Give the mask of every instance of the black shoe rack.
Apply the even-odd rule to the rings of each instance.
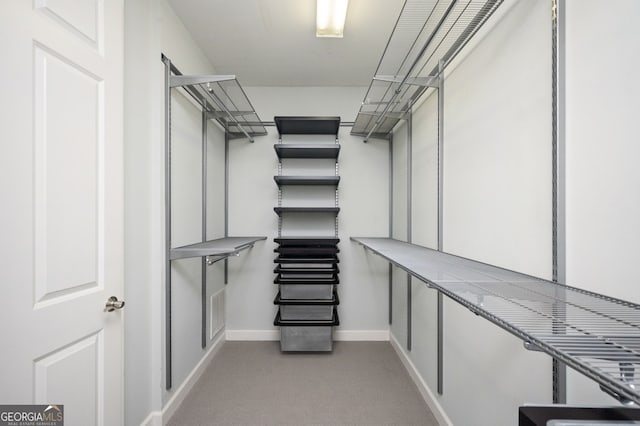
[[[279,188],[278,203],[274,210],[278,216],[278,238],[273,239],[277,245],[275,252],[274,284],[280,287],[274,302],[279,308],[273,324],[280,327],[281,351],[331,351],[333,347],[333,327],[339,325],[337,307],[339,303],[338,290],[339,279],[338,196],[338,158],[340,147],[338,140],[340,117],[274,117],[280,137],[275,149],[279,160],[278,175],[274,179]],[[283,206],[283,187],[294,186],[329,186],[335,188],[335,198],[329,206],[324,201],[322,206]],[[296,175],[283,174],[283,161],[287,159],[303,159],[307,161],[334,159],[335,163],[335,173],[320,176]],[[296,214],[298,223],[308,220],[310,229],[317,229],[311,222],[319,215],[334,215],[333,228],[322,233],[334,235],[311,236],[287,235],[282,225]],[[336,138],[325,143],[283,143],[283,135],[332,135]]]

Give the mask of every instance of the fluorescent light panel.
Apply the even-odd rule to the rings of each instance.
[[[317,20],[316,37],[327,37],[342,38],[345,24],[348,0],[317,0]]]

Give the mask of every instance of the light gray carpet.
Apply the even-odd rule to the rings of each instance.
[[[389,342],[335,342],[333,353],[280,353],[279,342],[225,342],[191,392],[167,424],[176,426],[196,425],[438,425]]]

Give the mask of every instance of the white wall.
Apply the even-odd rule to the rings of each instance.
[[[412,242],[419,245],[437,249],[438,239],[437,230],[438,208],[437,204],[438,190],[438,118],[437,114],[438,108],[438,97],[433,95],[428,97],[422,105],[413,113],[412,122]]]
[[[492,18],[490,32],[482,34],[462,53],[464,57],[448,68],[445,81],[444,142],[444,251],[547,278],[550,274],[551,258],[550,136],[550,14],[547,2],[510,1],[503,4],[501,13]],[[517,407],[526,402],[550,402],[551,364],[549,356],[525,351],[520,340],[445,298],[444,309],[444,394],[436,398],[455,425],[517,424]],[[437,248],[437,93],[432,92],[412,115],[412,242]],[[412,304],[412,349],[409,356],[432,391],[437,396],[436,292],[413,279]],[[404,347],[406,336],[406,277],[394,275],[394,311],[393,335]],[[394,151],[394,164],[406,164],[406,150],[399,144]],[[395,170],[394,178],[401,182],[406,174],[406,168]]]
[[[547,2],[508,1],[475,41],[448,70],[445,83],[444,250],[545,278],[550,278],[551,254],[551,186],[550,11]],[[567,1],[566,87],[567,201],[567,284],[635,302],[640,301],[640,293],[634,285],[634,261],[640,253],[640,196],[637,191],[640,173],[631,160],[639,156],[636,119],[640,86],[633,74],[640,64],[635,17],[640,15],[640,3],[630,0],[617,2],[614,8],[607,1]],[[455,425],[517,424],[517,406],[523,403],[545,403],[551,400],[551,362],[547,355],[525,351],[517,339],[451,301],[445,300],[444,394],[437,399]],[[432,188],[434,176],[436,95],[428,97],[413,115],[413,242],[433,247],[435,243],[437,195]],[[432,291],[413,287],[413,349],[409,356],[435,394],[435,299]],[[568,378],[568,401],[581,404],[615,403],[590,380],[570,370]],[[402,273],[394,275],[394,323],[391,331],[403,347],[406,338],[405,299],[406,279]],[[394,149],[394,156],[407,156],[402,144]],[[405,227],[404,217],[393,217],[397,227]],[[404,179],[407,171],[395,170],[394,178]],[[405,130],[396,131],[396,140],[402,140]],[[395,158],[394,164],[402,166],[403,160]]]
[[[399,240],[407,241],[407,202],[408,178],[407,174],[408,168],[408,128],[405,121],[394,132],[392,144],[393,178],[393,201],[392,208],[393,212],[392,237]],[[396,267],[392,267],[393,276],[392,295],[392,323],[390,329],[394,337],[404,345],[407,337],[407,273]]]
[[[161,229],[161,218],[152,216],[152,208],[161,206],[161,193],[150,190],[154,172],[154,163],[162,164],[162,152],[154,148],[154,141],[161,138],[161,133],[153,131],[157,127],[157,114],[161,113],[162,103],[161,93],[154,89],[154,84],[162,86],[161,75],[155,77],[154,70],[161,71],[161,65],[154,54],[159,50],[159,33],[154,37],[156,14],[151,0],[125,2],[125,94],[124,98],[125,228],[125,296],[126,305],[125,320],[125,424],[140,424],[150,412],[160,407],[161,383],[161,327],[161,313],[152,307],[162,304],[159,290],[154,291],[161,279],[161,271],[156,266],[163,260]]]
[[[349,241],[349,236],[386,236],[388,232],[388,146],[386,141],[372,141],[365,145],[361,139],[349,135],[350,128],[341,128],[339,136],[341,145],[339,164],[341,178],[339,193],[340,281],[338,288],[341,302],[339,308],[341,324],[339,330],[356,331],[386,330],[387,294],[387,281],[380,271],[386,271],[386,265],[366,255],[362,248]],[[227,288],[227,330],[236,332],[259,331],[252,336],[274,337],[273,324],[276,308],[272,303],[277,290],[273,282],[274,239],[277,235],[277,216],[272,209],[277,203],[277,187],[273,180],[278,164],[273,147],[278,137],[275,127],[269,127],[267,136],[257,138],[253,145],[245,140],[235,140],[230,143],[229,235],[268,235],[268,241],[256,244],[253,249],[230,261],[230,282]],[[270,122],[274,115],[338,115],[345,121],[352,121],[364,94],[364,88],[262,87],[247,87],[246,91],[261,119]]]
[[[640,86],[636,71],[640,66],[640,55],[637,19],[640,15],[640,3],[634,0],[619,0],[613,3],[593,0],[569,0],[567,4],[566,104],[567,188],[567,282],[572,285],[634,302],[640,304],[640,291],[637,285],[636,265],[640,255],[640,170],[634,162],[640,157],[640,145],[638,141],[638,118],[640,114]],[[614,401],[600,391],[597,384],[572,371],[568,381],[568,398],[570,402],[593,403],[610,403]]]
[[[125,85],[125,131],[126,267],[125,298],[127,305],[125,328],[125,424],[140,424],[150,413],[162,410],[166,402],[204,355],[200,339],[200,260],[184,260],[173,262],[173,391],[164,391],[164,273],[164,185],[164,67],[160,60],[161,53],[165,53],[185,74],[212,73],[213,69],[165,0],[134,0],[126,2]],[[200,163],[201,135],[200,109],[176,89],[172,101],[174,156],[173,191],[174,197],[173,246],[200,241],[201,206],[200,201],[201,182]],[[216,124],[210,124],[208,150],[209,184],[208,238],[223,236],[224,209],[219,202],[223,194],[224,160],[224,136]],[[223,287],[222,265],[207,268],[208,295]]]

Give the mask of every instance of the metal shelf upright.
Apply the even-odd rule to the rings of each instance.
[[[172,262],[187,258],[202,257],[201,274],[202,347],[206,348],[206,267],[220,260],[225,260],[225,284],[227,275],[226,260],[229,256],[238,255],[240,251],[250,248],[258,241],[265,240],[267,236],[237,237],[228,237],[228,144],[231,139],[245,138],[252,142],[256,136],[266,135],[267,132],[241,86],[233,75],[183,75],[167,56],[162,55],[165,71],[165,220],[165,388],[172,389],[172,326],[171,319],[172,309],[171,268]],[[172,238],[171,143],[171,106],[172,90],[183,89],[202,109],[202,208],[201,241],[190,245],[172,248]],[[223,238],[207,240],[206,220],[207,216],[207,124],[208,120],[215,120],[225,131],[225,234]]]

